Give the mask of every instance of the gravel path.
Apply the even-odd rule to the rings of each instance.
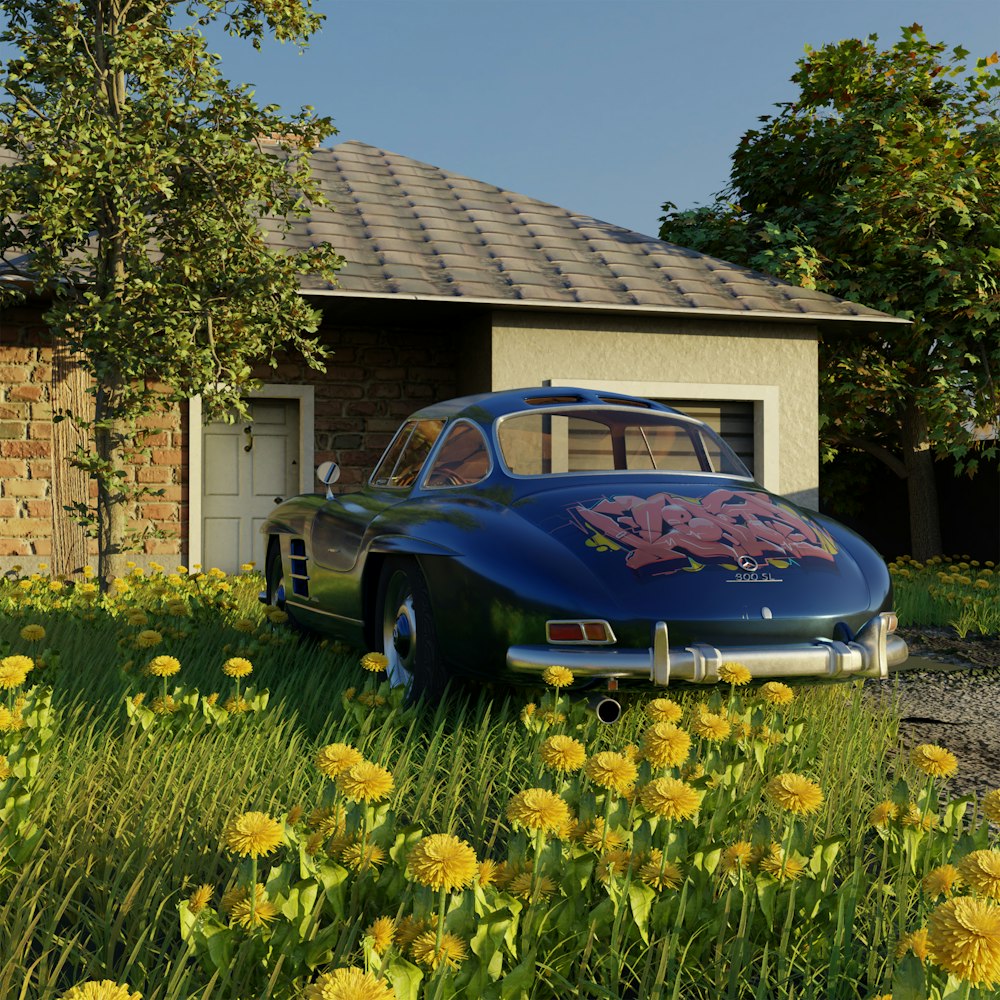
[[[981,793],[1000,786],[1000,655],[1000,644],[989,640],[963,644],[944,630],[926,630],[906,636],[911,648],[911,659],[884,684],[868,683],[865,688],[878,700],[889,700],[898,693],[903,718],[900,730],[905,747],[931,742],[946,747],[958,757],[959,771],[949,784],[952,794]]]

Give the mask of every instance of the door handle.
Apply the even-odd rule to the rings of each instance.
[[[253,445],[253,440],[252,425],[249,425],[244,428],[243,432],[247,437],[247,443],[243,449],[246,452],[251,452]]]

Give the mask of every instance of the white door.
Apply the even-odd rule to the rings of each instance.
[[[250,420],[232,424],[212,423],[205,427],[203,436],[202,563],[205,568],[217,567],[227,572],[238,572],[243,563],[254,562],[262,572],[265,558],[264,540],[259,533],[260,526],[278,502],[299,493],[299,408],[297,400],[266,399],[250,401]]]

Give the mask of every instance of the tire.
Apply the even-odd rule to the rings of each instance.
[[[265,563],[265,576],[267,603],[269,607],[273,607],[286,612],[284,593],[283,572],[280,544],[276,536],[269,539]]]
[[[435,627],[427,585],[415,561],[397,557],[386,559],[381,569],[376,607],[376,637],[389,661],[387,672],[391,684],[406,687],[409,701],[439,698],[444,691],[446,679],[440,663]]]

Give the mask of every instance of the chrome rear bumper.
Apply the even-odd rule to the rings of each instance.
[[[568,668],[582,677],[647,680],[658,686],[667,686],[673,679],[706,684],[719,682],[719,669],[725,662],[738,662],[747,667],[755,678],[807,676],[832,678],[844,676],[887,678],[889,667],[903,663],[909,654],[905,641],[894,633],[895,615],[883,613],[870,619],[850,642],[822,638],[791,644],[717,647],[700,643],[670,648],[667,623],[660,621],[654,626],[653,645],[648,649],[617,649],[606,646],[556,646],[552,645],[512,646],[507,651],[507,667],[517,673],[540,674],[550,665],[557,664]]]

